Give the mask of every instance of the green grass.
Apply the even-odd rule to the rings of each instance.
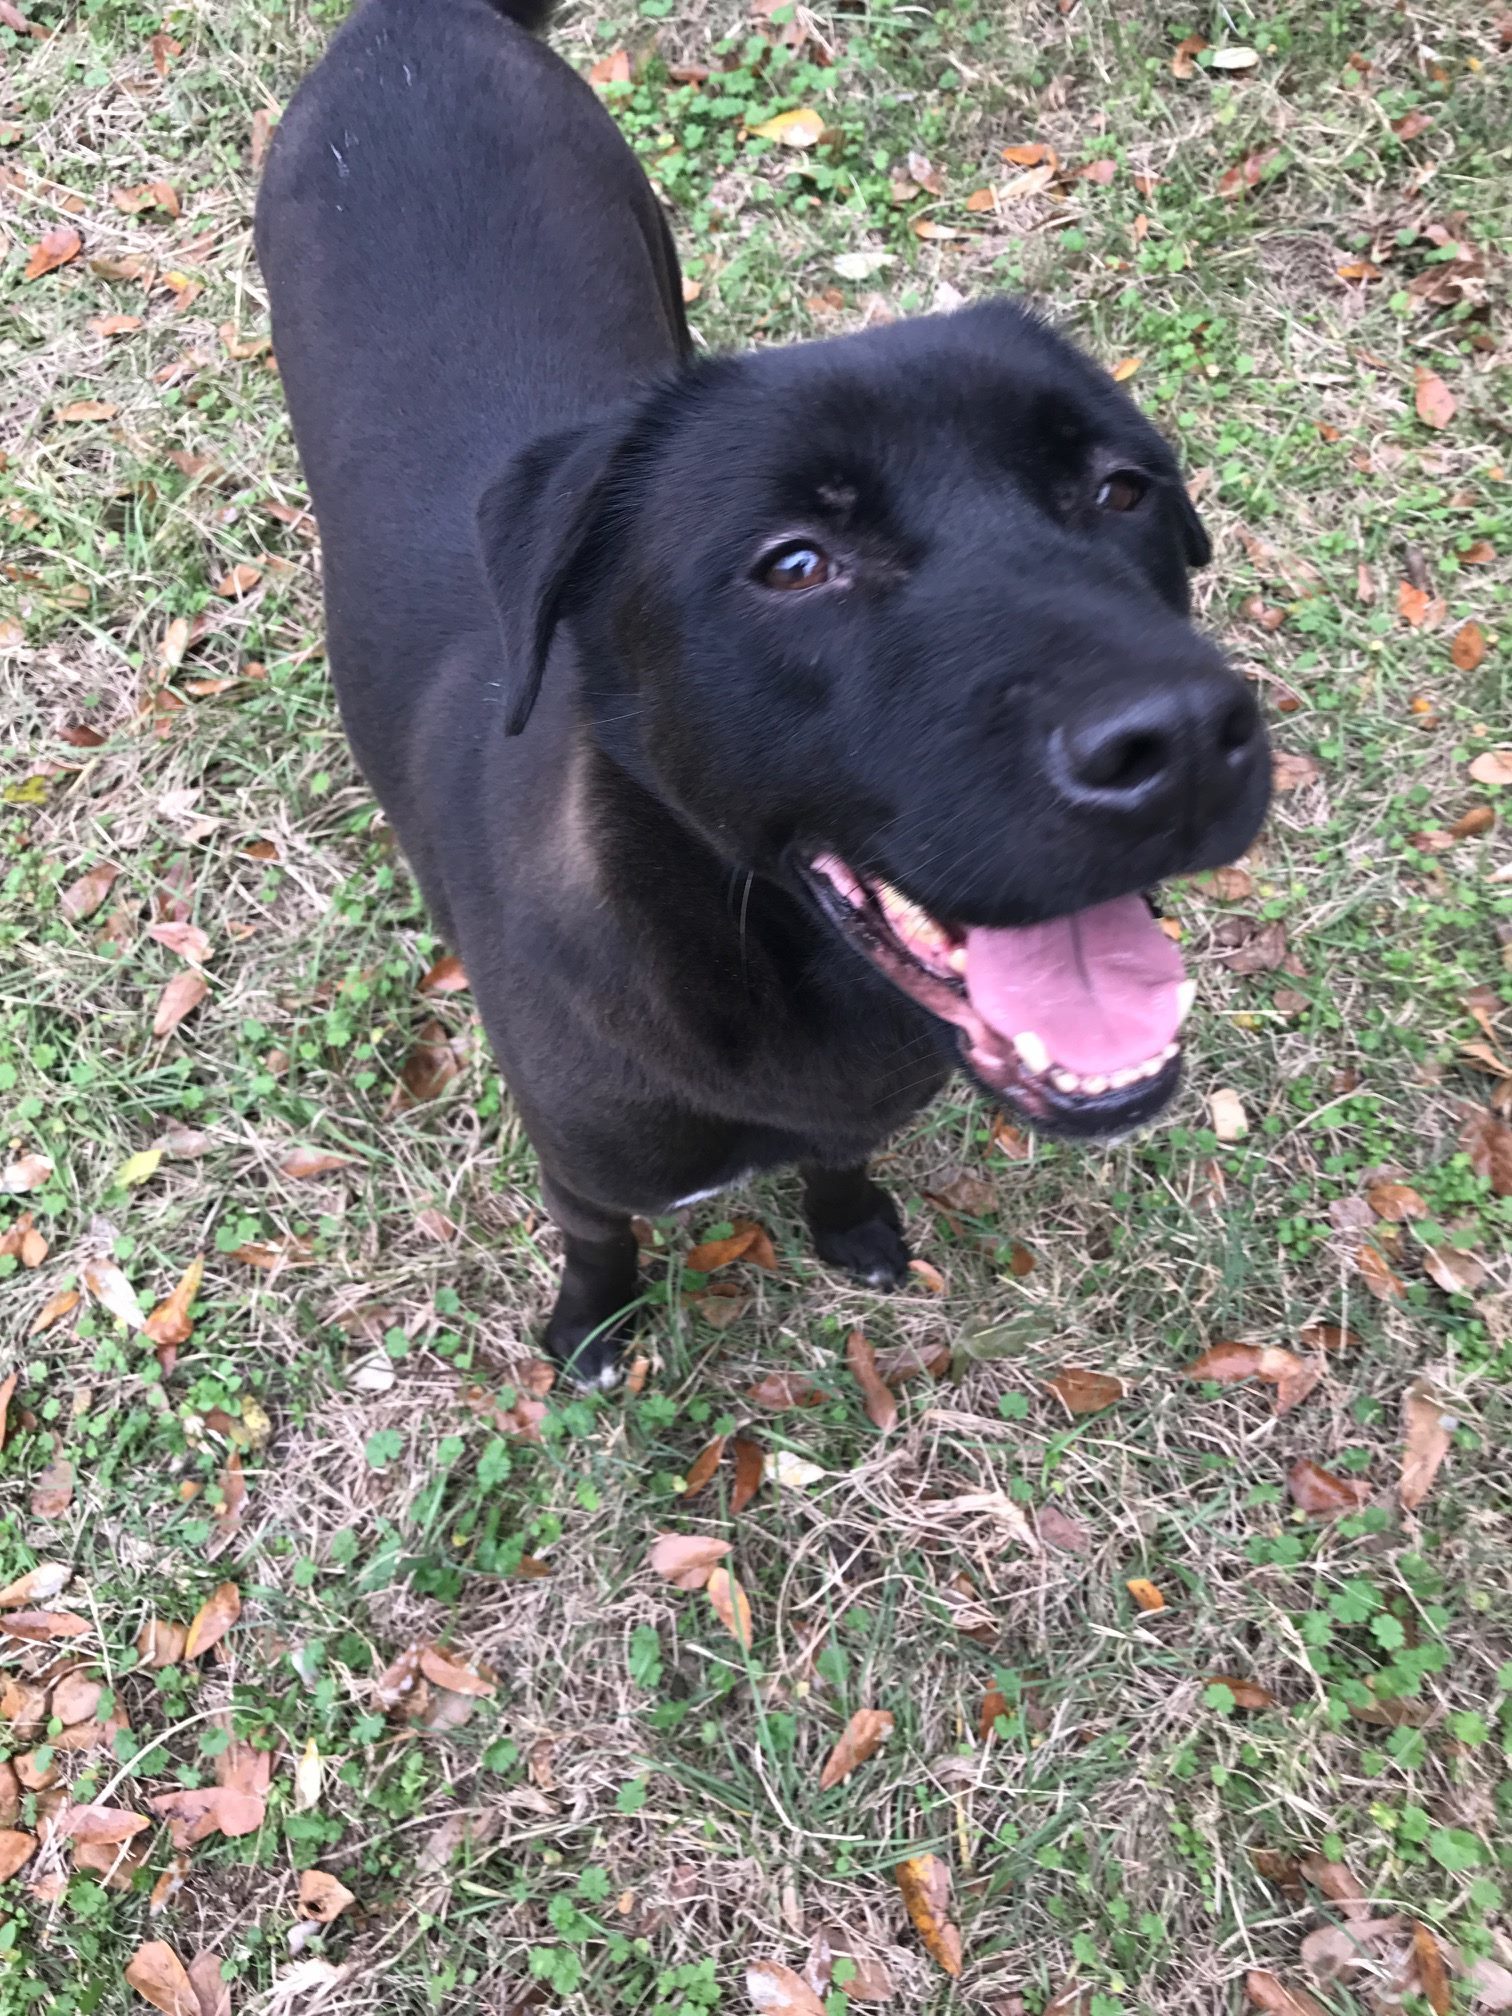
[[[154,1916],[147,1896],[173,1849],[156,1824],[120,1888],[50,1846],[0,1888],[0,2013],[140,2009],[122,1970],[144,1939],[217,1954],[247,2009],[743,2012],[751,1959],[801,1964],[813,1930],[837,1921],[887,1965],[901,2010],[1066,2011],[1236,2012],[1251,1967],[1309,1986],[1335,2016],[1371,2008],[1381,1975],[1309,1976],[1299,1946],[1338,1911],[1293,1863],[1342,1860],[1374,1899],[1441,1936],[1466,2011],[1478,1955],[1512,1966],[1506,1898],[1512,1799],[1508,1208],[1461,1138],[1506,1083],[1512,907],[1500,788],[1474,782],[1470,763],[1507,736],[1512,482],[1505,419],[1509,52],[1484,9],[1289,5],[1172,15],[1093,4],[866,5],[801,17],[797,50],[725,4],[568,10],[557,43],[581,68],[624,46],[634,77],[604,93],[674,212],[702,343],[787,341],[1012,287],[1078,334],[1180,442],[1217,548],[1201,612],[1266,697],[1278,748],[1313,760],[1244,864],[1248,889],[1173,889],[1169,908],[1203,984],[1188,1089],[1166,1128],[1108,1152],[1004,1152],[988,1108],[957,1085],[884,1158],[916,1246],[946,1280],[885,1301],[829,1278],[806,1250],[789,1181],[713,1206],[769,1225],[780,1270],[732,1269],[750,1304],[716,1329],[681,1258],[713,1218],[657,1227],[636,1396],[550,1400],[539,1444],[507,1433],[470,1392],[513,1403],[551,1292],[555,1248],[527,1147],[464,995],[420,994],[439,947],[343,744],[324,678],[313,546],[276,376],[252,348],[266,324],[250,239],[252,122],[284,101],[342,10],[209,0],[194,9],[30,0],[45,41],[4,26],[0,647],[0,1134],[53,1173],[5,1207],[48,1241],[0,1259],[0,1371],[18,1374],[0,1465],[0,1581],[60,1561],[85,1634],[51,1647],[0,1638],[10,1679],[55,1686],[64,1652],[129,1723],[97,1755],[57,1746],[63,1727],[0,1721],[0,1755],[134,1812],[169,1787],[211,1783],[233,1733],[276,1758],[262,1826],[195,1846],[181,1890]],[[1276,1419],[1267,1387],[1193,1385],[1181,1369],[1218,1338],[1291,1346],[1319,1319],[1355,1333],[1305,1404]],[[172,1368],[91,1300],[34,1336],[38,1310],[111,1253],[148,1309],[204,1254],[193,1332]],[[442,1641],[499,1676],[464,1722],[427,1729],[373,1705],[374,1679],[415,1639]],[[746,1657],[699,1594],[670,1591],[644,1565],[658,1530],[727,1536],[756,1621]],[[681,1479],[712,1435],[742,1426],[825,1473],[729,1516],[730,1471],[685,1503]],[[878,1346],[951,1344],[952,1376],[902,1388],[900,1426],[879,1438],[843,1365],[855,1324]],[[968,1969],[954,1990],[909,1930],[891,1870],[924,1849],[950,1862]],[[1419,1512],[1397,1507],[1403,1393],[1423,1377],[1453,1411],[1452,1451]],[[228,1579],[243,1601],[224,1655],[145,1670],[134,1646],[147,1617],[184,1621]],[[210,939],[207,999],[165,1040],[150,1033],[156,1000],[184,961],[147,930],[178,903]],[[1023,173],[1000,149],[1037,141],[1116,173],[971,210]],[[1292,1506],[1286,1477],[1304,1457],[1370,1486],[1364,1509],[1324,1525]],[[858,1706],[892,1710],[893,1738],[847,1782],[820,1793],[821,1763]],[[1009,1513],[939,1508],[982,1492],[1078,1521],[1085,1551],[1028,1548]],[[405,1062],[440,1022],[462,1065],[437,1100],[396,1104]],[[338,1874],[358,1902],[290,1953],[302,1869]],[[1115,1407],[1071,1421],[1043,1383],[1067,1363],[1124,1379]],[[829,1398],[775,1413],[744,1397],[767,1369],[807,1370]],[[1189,32],[1258,52],[1253,69],[1171,74]],[[826,137],[802,154],[749,129],[803,104],[823,111]],[[29,247],[59,223],[82,232],[83,255],[27,283]],[[1423,1268],[1426,1247],[1470,1252],[1485,1278],[1450,1295]],[[62,891],[101,861],[120,871],[93,917],[70,918]],[[1394,1225],[1364,1200],[1393,1178],[1419,1190],[1428,1218]],[[1443,377],[1458,410],[1435,431],[1413,409],[1419,367]],[[234,1447],[248,1494],[230,1545],[210,1556]],[[1257,926],[1281,924],[1290,965],[1241,970]],[[111,194],[161,177],[182,208],[124,213]],[[1250,1131],[1220,1145],[1208,1100],[1236,1091]],[[66,1510],[31,1509],[40,1472],[74,1466]],[[313,1179],[282,1170],[294,1145],[348,1158]],[[1416,628],[1398,610],[1404,579],[1444,603]],[[1251,194],[1224,198],[1224,174],[1273,148]],[[964,1170],[987,1186],[947,1212],[927,1199]],[[1368,1245],[1403,1285],[1379,1300],[1359,1272]],[[295,1765],[313,1743],[322,1771],[313,1806],[296,1795]],[[44,1785],[10,1822],[34,1833],[60,1795]],[[1483,804],[1496,825],[1449,845],[1436,837]],[[1218,1675],[1258,1682],[1276,1705],[1244,1710]],[[1488,646],[1471,672],[1451,656],[1465,621]],[[134,1187],[115,1172],[157,1142],[166,1156]],[[238,564],[262,570],[241,600],[214,591]],[[1167,1604],[1143,1616],[1125,1586],[1143,1575]],[[174,618],[192,625],[181,664],[162,657]],[[945,177],[908,194],[911,151]],[[287,1245],[278,1271],[237,1255]]]

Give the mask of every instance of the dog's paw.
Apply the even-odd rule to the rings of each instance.
[[[581,1391],[609,1391],[618,1385],[622,1375],[621,1354],[630,1337],[633,1324],[623,1316],[596,1325],[577,1319],[553,1317],[543,1339],[546,1350],[561,1369],[565,1379]]]
[[[811,1227],[815,1251],[823,1262],[871,1287],[884,1290],[898,1287],[907,1277],[910,1256],[895,1205],[885,1193],[878,1190],[879,1208],[874,1214],[843,1230],[816,1224]]]

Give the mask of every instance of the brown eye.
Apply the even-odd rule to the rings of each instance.
[[[761,562],[757,578],[765,587],[781,590],[799,590],[817,586],[831,579],[832,569],[830,558],[817,548],[798,541],[777,549]]]
[[[1136,508],[1146,494],[1148,486],[1146,479],[1135,471],[1122,470],[1114,472],[1103,481],[1096,494],[1096,503],[1100,509],[1118,512],[1128,512]]]

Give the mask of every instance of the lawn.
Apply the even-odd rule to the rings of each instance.
[[[884,1158],[923,1266],[896,1298],[850,1287],[811,1259],[787,1179],[644,1229],[650,1286],[628,1393],[550,1392],[533,1343],[552,1293],[555,1239],[465,989],[345,751],[322,666],[317,542],[282,406],[249,225],[268,128],[343,9],[281,0],[0,0],[0,835],[0,1394],[0,2012],[227,2012],[973,2012],[985,2016],[1512,2009],[1512,1407],[1512,855],[1508,849],[1512,527],[1505,278],[1512,241],[1512,20],[1466,0],[1166,8],[1091,0],[881,1],[744,16],[740,0],[569,5],[555,40],[598,84],[673,213],[698,340],[711,347],[805,338],[1016,289],[1071,329],[1179,442],[1217,552],[1198,602],[1264,699],[1278,756],[1273,816],[1242,864],[1167,893],[1167,916],[1201,982],[1186,1087],[1166,1126],[1103,1153],[1031,1143],[959,1082]],[[720,1542],[726,1581],[679,1589],[649,1561],[658,1534]],[[927,1855],[963,1952],[908,1917],[898,1865]],[[887,1740],[837,1780],[825,1760],[860,1710],[892,1717]],[[853,1377],[860,1330],[891,1375],[897,1419]]]

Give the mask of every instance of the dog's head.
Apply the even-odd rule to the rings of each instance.
[[[788,883],[895,984],[960,1031],[963,1059],[981,1082],[1050,1131],[1088,1135],[1120,1130],[1158,1112],[1175,1086],[1189,983],[1144,894],[1165,878],[1229,861],[1255,835],[1269,795],[1267,740],[1249,690],[1188,622],[1187,572],[1210,552],[1169,448],[1107,375],[1018,307],[998,302],[835,340],[704,363],[627,409],[532,446],[483,499],[479,522],[513,684],[511,728],[527,720],[557,623],[567,621],[600,737],[730,861]]]

